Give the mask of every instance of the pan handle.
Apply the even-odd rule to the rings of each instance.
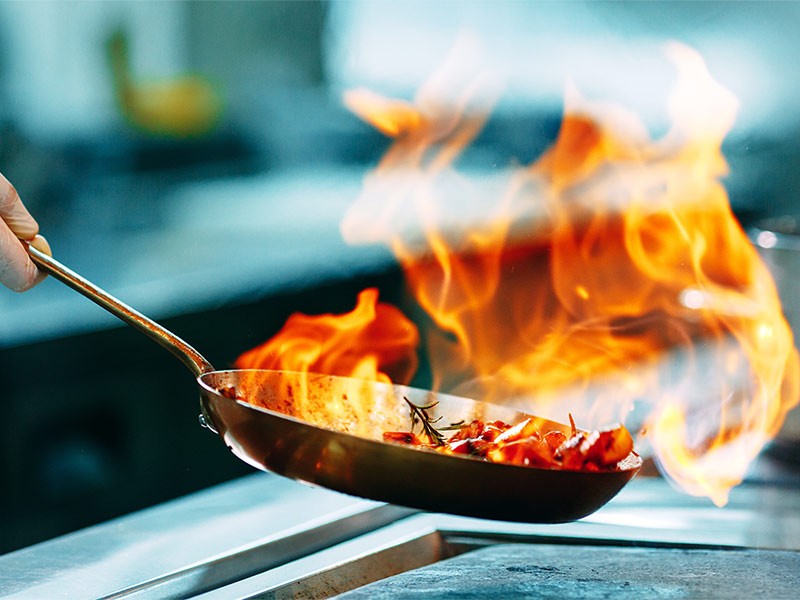
[[[41,269],[91,300],[123,321],[146,335],[168,350],[185,364],[196,377],[215,370],[213,366],[196,350],[186,342],[162,326],[132,308],[68,268],[52,257],[29,244],[24,243],[33,262]]]

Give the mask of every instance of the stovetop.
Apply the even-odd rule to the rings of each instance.
[[[564,599],[645,598],[733,598],[756,597],[761,593],[772,599],[794,597],[800,580],[798,554],[790,551],[729,550],[698,548],[604,547],[579,545],[510,543],[491,546],[388,578],[342,594],[341,598],[349,600],[417,599],[434,600],[443,599],[518,598],[522,597]]]
[[[445,597],[456,583],[464,596],[524,594],[533,589],[542,597],[601,597],[612,593],[619,597],[680,597],[712,594],[732,597],[756,588],[773,599],[797,587],[800,562],[800,489],[796,472],[763,471],[733,491],[728,506],[721,508],[673,489],[661,478],[639,476],[605,507],[581,521],[558,525],[537,525],[492,521],[425,513],[350,497],[267,474],[257,474],[0,557],[0,590],[10,598],[79,597],[187,598],[322,597]]]

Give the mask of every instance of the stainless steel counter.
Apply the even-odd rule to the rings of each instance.
[[[300,592],[309,581],[328,595],[401,571],[436,562],[453,553],[497,542],[554,543],[673,548],[747,548],[800,551],[800,490],[795,479],[769,482],[756,479],[735,489],[726,508],[716,508],[706,499],[688,497],[659,478],[638,477],[602,510],[578,522],[559,525],[531,525],[480,520],[417,512],[340,495],[267,474],[254,475],[94,527],[0,557],[0,588],[6,598],[182,597],[236,598],[262,594],[277,597]]]

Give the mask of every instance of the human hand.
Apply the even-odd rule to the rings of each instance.
[[[38,234],[38,224],[23,205],[13,185],[0,173],[0,283],[15,291],[24,291],[38,284],[45,276],[33,263],[20,240],[26,241],[38,249],[50,255],[50,247],[44,238]]]

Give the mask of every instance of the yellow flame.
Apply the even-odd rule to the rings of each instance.
[[[393,249],[404,268],[410,289],[437,327],[427,333],[435,386],[492,401],[511,403],[557,420],[569,412],[591,427],[627,418],[635,407],[649,414],[639,422],[649,430],[651,450],[662,471],[690,493],[706,495],[723,505],[732,486],[741,481],[750,461],[779,429],[788,410],[798,402],[797,353],[770,276],[736,220],[719,177],[728,171],[720,146],[734,122],[739,102],[711,77],[700,55],[690,48],[672,42],[665,51],[676,66],[679,78],[667,106],[673,125],[660,140],[651,139],[642,121],[623,108],[586,100],[573,87],[567,90],[564,120],[556,143],[534,163],[485,177],[455,169],[454,162],[482,130],[498,90],[481,91],[488,78],[479,70],[456,69],[457,56],[451,56],[412,102],[393,101],[360,91],[346,98],[353,109],[395,139],[342,223],[343,236],[352,243],[383,241]],[[446,88],[449,101],[436,98]]]
[[[423,119],[420,113],[408,102],[390,99],[362,88],[346,92],[344,96],[344,103],[352,112],[375,127],[387,136],[396,137],[418,130],[422,125]]]
[[[236,361],[236,367],[242,369],[267,369],[302,372],[314,372],[353,377],[366,380],[407,383],[417,368],[416,348],[419,341],[418,329],[396,307],[378,302],[378,289],[369,288],[359,293],[357,305],[352,311],[340,315],[327,314],[312,316],[296,313],[289,318],[283,328],[266,342],[242,354]]]

